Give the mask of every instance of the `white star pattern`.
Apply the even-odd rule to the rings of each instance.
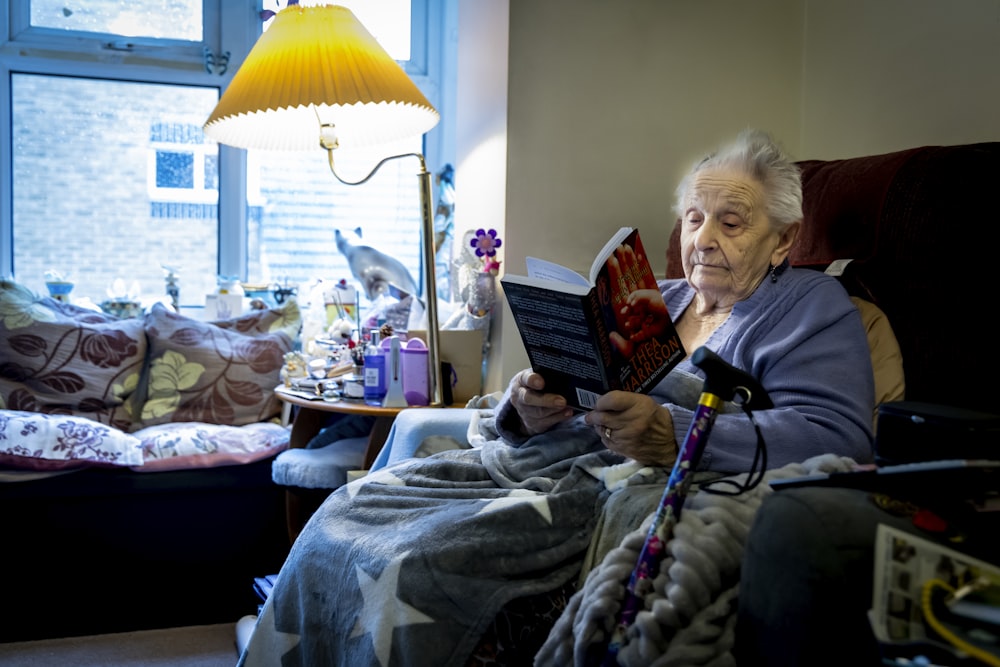
[[[505,497],[493,499],[488,501],[478,514],[483,514],[503,509],[520,504],[530,504],[548,524],[552,525],[552,516],[547,496],[523,489],[514,489]]]
[[[370,473],[346,485],[350,497],[354,498],[363,486],[370,484],[379,484],[393,486],[406,486],[404,481],[387,470],[383,469],[375,472]]]
[[[352,639],[367,633],[371,635],[376,657],[380,665],[387,665],[391,654],[393,630],[397,627],[423,623],[431,623],[435,620],[399,599],[396,594],[402,563],[409,551],[398,556],[386,565],[378,579],[373,579],[359,566],[355,567],[359,585],[363,598],[363,607],[351,635]]]
[[[260,617],[247,645],[245,658],[244,667],[267,667],[272,665],[281,664],[281,657],[300,643],[300,635],[278,631],[275,624],[275,617],[272,598],[264,607]],[[264,638],[259,641],[255,641],[261,634]]]
[[[584,469],[596,479],[601,480],[610,492],[628,486],[635,475],[652,474],[653,468],[640,464],[630,459],[622,463],[608,466],[585,466]]]

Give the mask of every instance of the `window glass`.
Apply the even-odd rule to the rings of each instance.
[[[218,175],[205,176],[206,166],[216,172],[215,144],[206,143],[199,128],[218,100],[218,89],[30,74],[12,74],[13,199],[15,274],[20,282],[45,295],[44,272],[55,271],[75,282],[73,297],[88,297],[97,304],[108,297],[108,289],[119,277],[128,287],[137,282],[144,297],[156,298],[165,294],[164,265],[180,268],[182,301],[187,294],[202,295],[215,289],[218,251],[217,192],[204,186],[217,183]]]
[[[192,154],[187,153],[164,151],[156,151],[156,188],[193,189],[194,183],[194,160]]]
[[[202,0],[130,0],[126,3],[119,0],[89,0],[71,3],[64,0],[31,0],[30,5],[31,26],[71,31],[103,33],[125,36],[173,39],[197,42],[202,42],[203,26]]]

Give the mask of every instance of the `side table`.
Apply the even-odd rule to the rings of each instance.
[[[290,438],[290,448],[304,448],[313,437],[319,433],[325,423],[327,414],[334,413],[362,415],[375,417],[375,424],[370,434],[364,457],[363,469],[369,468],[384,444],[396,416],[404,407],[385,407],[369,405],[361,399],[341,399],[334,401],[305,398],[300,394],[280,386],[275,389],[276,396],[287,405],[292,407],[295,413],[292,417],[292,430]]]
[[[362,469],[369,469],[385,442],[396,416],[406,408],[372,406],[359,399],[342,399],[331,401],[318,398],[312,399],[281,385],[275,389],[275,393],[291,414],[292,428],[290,438],[290,448],[305,448],[309,442],[324,427],[328,413],[355,414],[375,417],[374,424],[369,436],[363,459]],[[288,486],[286,490],[286,519],[290,542],[293,543],[305,522],[331,491],[330,489],[307,489]]]

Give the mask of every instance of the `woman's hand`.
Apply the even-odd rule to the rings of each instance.
[[[527,436],[544,432],[573,415],[573,411],[568,407],[564,397],[554,393],[544,393],[545,378],[527,368],[515,375],[511,381],[509,395],[511,404],[520,418]]]
[[[671,412],[647,395],[621,391],[612,391],[600,397],[591,412],[586,415],[585,421],[594,427],[608,449],[645,465],[668,467],[674,465],[679,449],[675,439]]]

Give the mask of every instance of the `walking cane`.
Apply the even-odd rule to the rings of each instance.
[[[666,546],[677,522],[691,482],[690,476],[697,466],[705,447],[719,409],[724,401],[733,401],[741,405],[745,411],[772,408],[773,404],[759,383],[748,374],[733,367],[703,345],[692,354],[692,363],[703,371],[706,377],[694,416],[678,455],[626,589],[625,598],[603,660],[602,667],[614,667],[617,663],[617,655],[631,626],[643,604],[643,597],[652,589],[653,581],[665,556]]]

